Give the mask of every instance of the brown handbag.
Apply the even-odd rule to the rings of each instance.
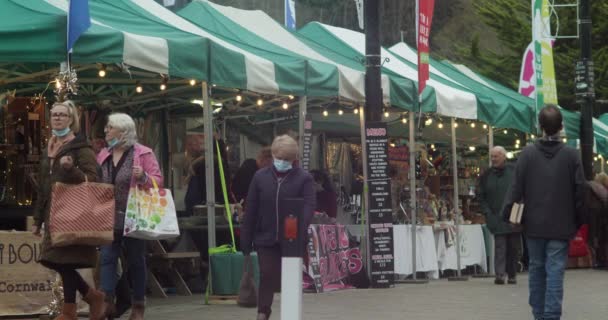
[[[252,259],[250,255],[245,255],[243,263],[243,272],[242,277],[240,283],[239,292],[237,302],[239,306],[252,308],[257,306],[257,291],[255,283],[253,266]]]
[[[114,237],[115,209],[114,186],[110,184],[98,183],[85,181],[84,183],[74,184],[57,183],[53,185],[48,229],[53,247],[60,247],[74,245],[83,245],[98,246],[111,243]]]

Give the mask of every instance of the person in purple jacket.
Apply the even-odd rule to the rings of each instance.
[[[299,226],[300,239],[304,242],[306,238],[306,230],[311,221],[315,205],[315,193],[313,189],[313,178],[307,171],[294,165],[298,154],[298,146],[296,141],[288,135],[283,135],[275,138],[271,147],[273,159],[273,165],[259,170],[255,174],[249,188],[246,210],[241,228],[241,248],[244,255],[249,255],[255,246],[258,255],[260,271],[260,283],[258,292],[258,320],[267,320],[270,316],[274,293],[279,291],[281,283],[281,265],[282,251],[280,237],[282,214],[286,208],[283,200],[290,198],[303,198],[302,215],[303,220]]]

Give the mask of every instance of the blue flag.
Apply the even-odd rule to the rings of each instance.
[[[296,20],[295,5],[295,1],[293,0],[284,0],[285,2],[284,6],[285,8],[285,25],[288,29],[295,30],[296,28]]]
[[[89,11],[89,7],[88,0],[70,0],[68,16],[67,29],[67,51],[70,52],[78,38],[91,26],[91,21]]]

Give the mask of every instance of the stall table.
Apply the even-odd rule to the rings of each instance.
[[[468,266],[479,265],[484,272],[488,272],[486,250],[484,236],[481,225],[476,224],[474,225],[459,225],[461,244],[460,242],[461,265],[462,269]],[[457,270],[457,259],[456,244],[447,247],[445,240],[445,230],[439,230],[435,232],[435,237],[439,269],[442,272],[446,270]]]
[[[432,226],[417,226],[416,235],[416,266],[417,272],[426,272],[429,278],[434,279],[439,279],[439,272],[437,255],[434,235]],[[412,268],[412,260],[411,225],[393,225],[394,238],[395,264],[394,271],[396,275],[410,275],[413,273]]]

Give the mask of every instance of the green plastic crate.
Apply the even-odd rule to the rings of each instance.
[[[214,295],[238,295],[241,277],[242,276],[244,259],[242,252],[238,252],[236,253],[220,253],[210,255],[211,287],[211,293]],[[256,253],[252,253],[251,256],[253,264],[255,282],[257,287],[259,284],[259,271],[258,258]]]

